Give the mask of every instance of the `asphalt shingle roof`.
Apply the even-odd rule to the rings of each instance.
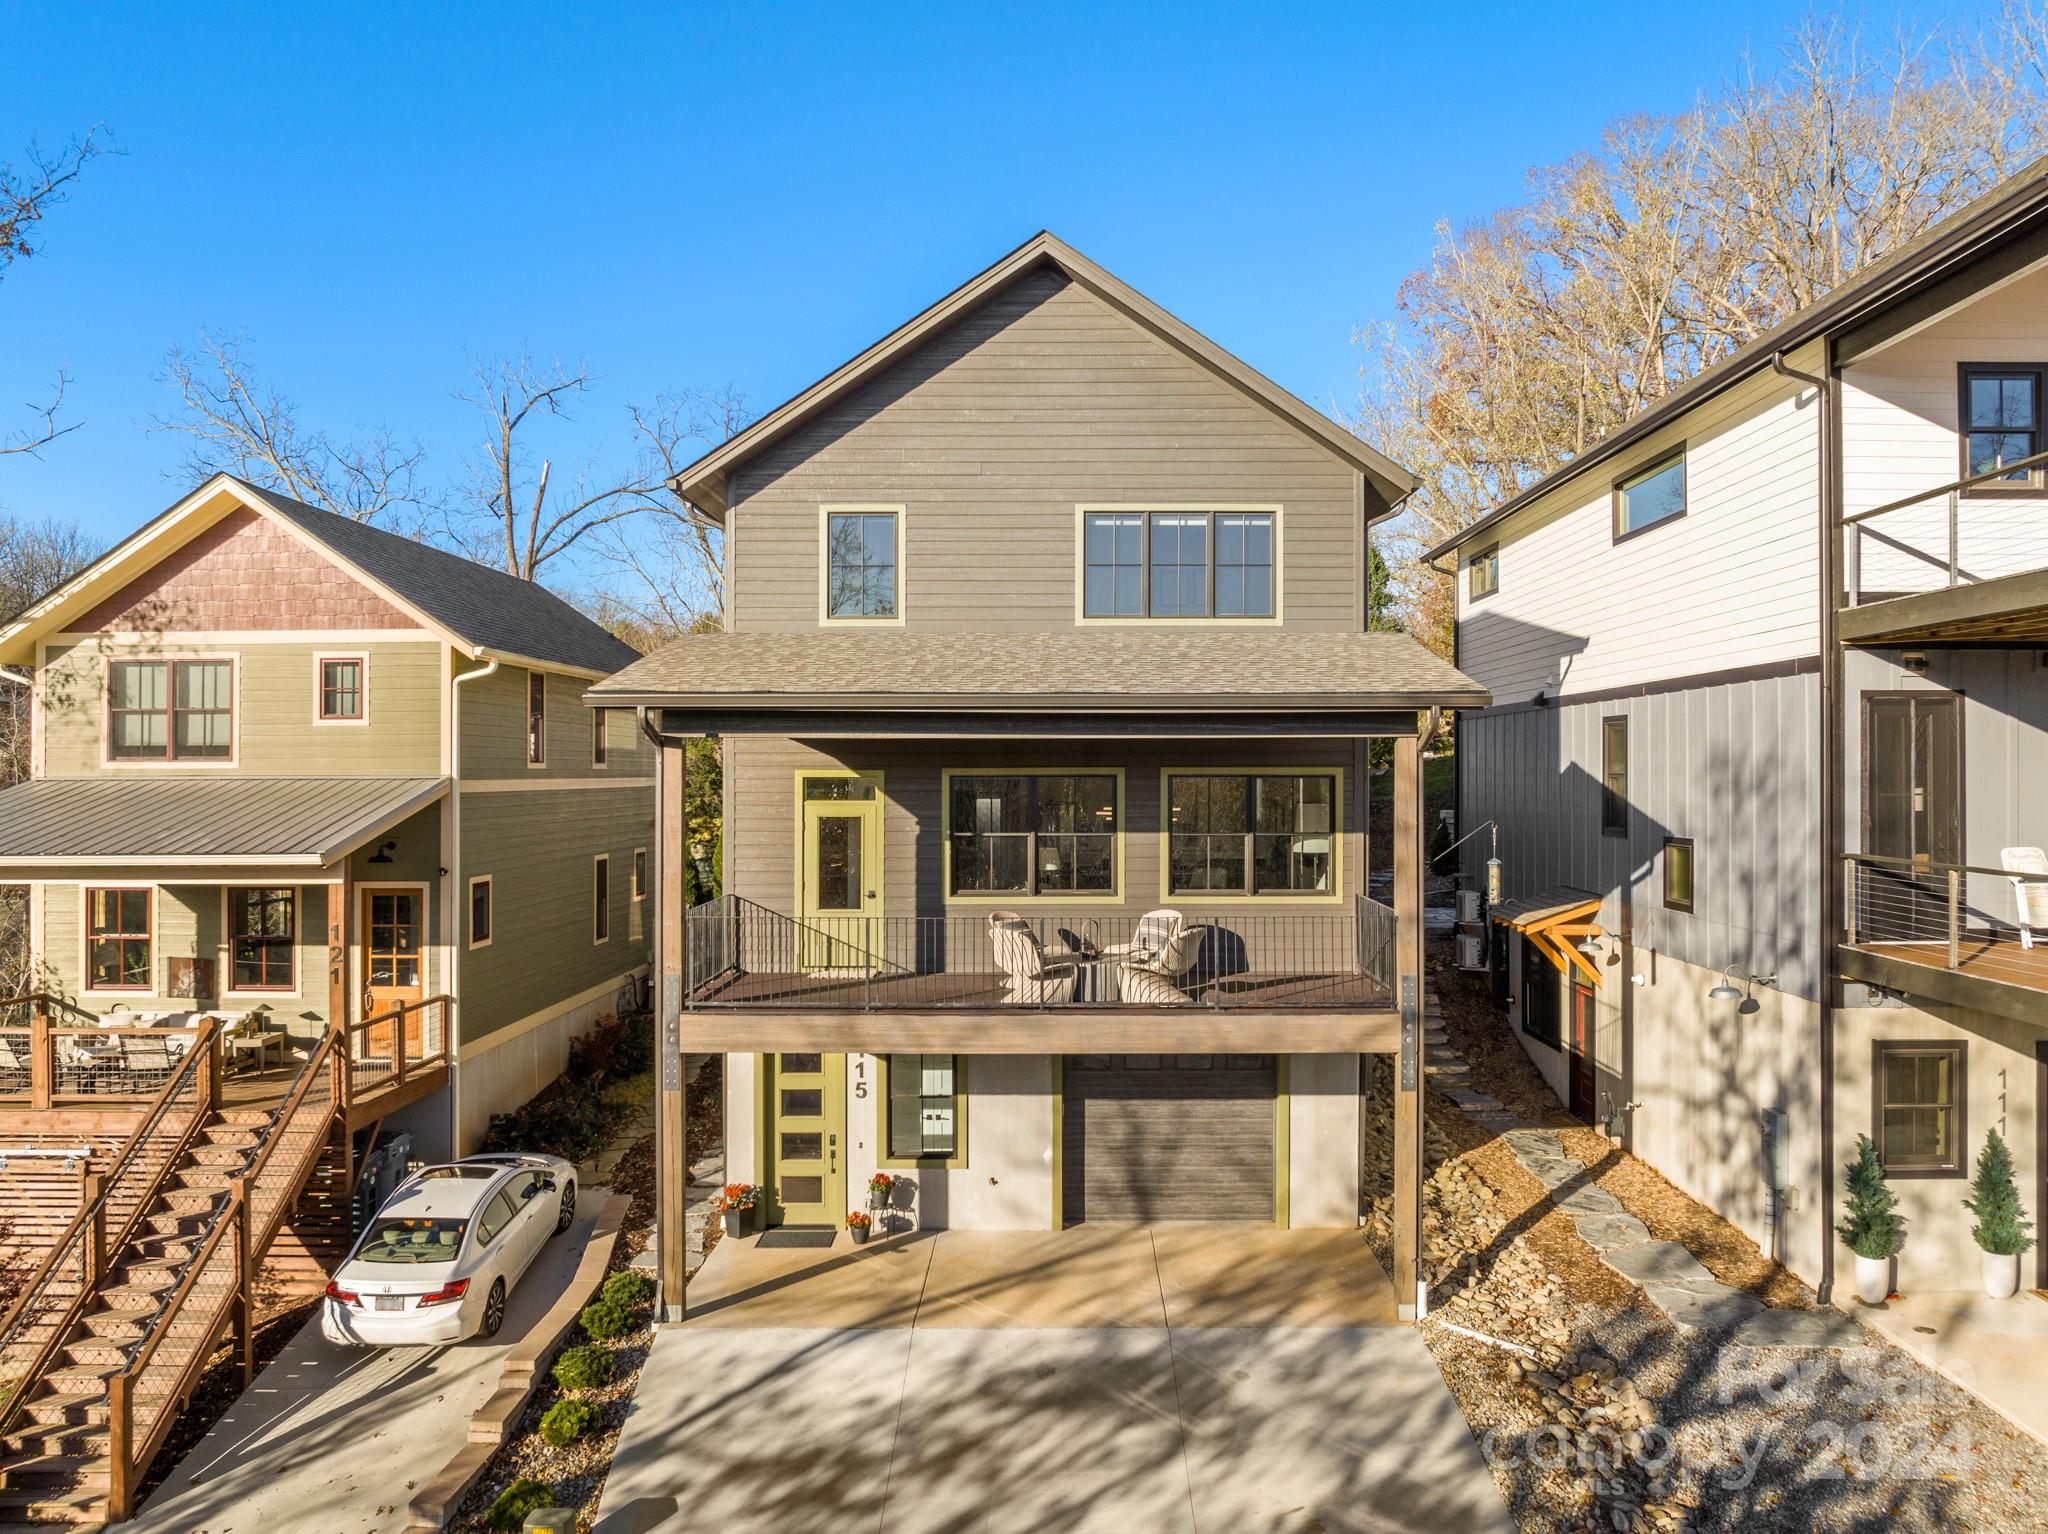
[[[425,806],[446,792],[449,779],[437,777],[281,777],[222,773],[32,779],[0,793],[0,872],[40,859],[145,861],[166,858],[323,864],[353,849],[404,814]]]
[[[491,650],[607,673],[633,662],[638,653],[545,587],[422,543],[309,505],[242,481],[237,482],[290,522],[472,644]]]
[[[1298,700],[1339,707],[1484,706],[1487,690],[1404,634],[1160,627],[999,633],[910,630],[851,632],[748,631],[685,636],[590,689],[590,698],[656,703],[750,699],[828,706],[849,698],[957,701],[1150,698],[1252,702]]]

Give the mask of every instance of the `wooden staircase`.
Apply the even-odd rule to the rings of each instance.
[[[89,1198],[0,1325],[0,1523],[107,1524],[132,1516],[139,1481],[217,1346],[232,1331],[246,1380],[253,1366],[250,1326],[259,1265],[290,1222],[303,1192],[313,1194],[295,1251],[282,1253],[292,1287],[312,1276],[296,1270],[331,1251],[332,1206],[338,1201],[343,1241],[348,1227],[347,1076],[338,1030],[313,1051],[280,1107],[220,1107],[217,1052],[207,1038],[153,1104],[144,1127],[167,1151],[153,1168],[137,1154],[88,1179]]]

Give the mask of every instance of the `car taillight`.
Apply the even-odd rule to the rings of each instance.
[[[459,1301],[466,1292],[470,1281],[465,1278],[453,1281],[436,1291],[420,1296],[417,1301],[417,1306],[422,1308],[432,1305]]]
[[[326,1297],[352,1306],[359,1306],[360,1302],[359,1297],[356,1293],[342,1288],[335,1281],[331,1281],[326,1285],[325,1292]]]

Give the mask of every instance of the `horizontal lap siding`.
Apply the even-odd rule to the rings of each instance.
[[[1283,506],[1284,617],[1291,626],[1355,630],[1361,618],[1356,578],[1360,551],[1352,469],[1081,288],[1045,272],[1027,278],[736,473],[732,487],[732,628],[809,628],[819,621],[820,505],[839,501],[905,505],[904,613],[911,625],[969,630],[1065,628],[1075,621],[1076,504],[1089,502],[1272,503]]]
[[[1843,374],[1844,504],[1850,515],[1949,483],[1962,473],[1958,435],[1959,365],[1966,363],[2017,363],[2048,367],[2048,271],[2013,282],[1846,369]],[[1861,540],[1861,589],[1873,592],[1926,590],[1946,585],[1948,514],[1946,496],[1872,520]],[[1980,579],[2048,566],[2048,497],[1962,498],[1958,514],[1960,566],[1964,576]],[[1907,547],[1888,547],[1878,535]]]
[[[651,846],[651,794],[636,790],[594,789],[464,794],[460,804],[464,891],[457,902],[463,928],[456,939],[466,945],[466,887],[468,878],[488,874],[493,878],[493,939],[489,946],[461,951],[461,1008],[464,1046],[645,964],[648,956],[648,901],[634,902],[630,894],[632,849]],[[611,855],[611,940],[603,945],[592,942],[593,858],[602,851]]]
[[[940,742],[815,743],[736,737],[728,742],[726,891],[786,915],[795,912],[797,897],[797,772],[851,768],[884,775],[884,909],[886,917],[967,918],[1016,904],[1015,898],[996,894],[950,904],[944,899],[942,772],[953,771],[1015,772],[1022,768],[1123,769],[1123,883],[1116,898],[1070,896],[1025,907],[1032,915],[1097,917],[1105,924],[1105,940],[1122,940],[1122,926],[1167,902],[1194,917],[1211,910],[1250,931],[1264,918],[1310,917],[1292,928],[1296,934],[1350,920],[1350,898],[1365,887],[1364,802],[1355,770],[1356,744],[1348,741],[1158,743]],[[1193,895],[1162,897],[1160,881],[1161,769],[1263,765],[1333,768],[1340,776],[1342,797],[1342,903],[1274,906],[1257,900],[1220,901]]]
[[[1458,663],[1502,702],[1526,702],[1541,690],[1554,697],[1818,654],[1818,408],[1814,394],[1767,373],[1669,426],[1617,467],[1602,465],[1514,519],[1500,542],[1500,587],[1474,603],[1462,568],[1458,580]],[[1614,479],[1653,463],[1683,440],[1687,443],[1688,510],[1685,516],[1617,544],[1613,539],[1611,486]]]
[[[289,642],[235,645],[169,634],[139,645],[88,640],[49,648],[44,679],[45,743],[44,776],[61,776],[112,771],[130,773],[185,769],[102,767],[105,720],[104,659],[167,656],[231,657],[236,664],[236,769],[194,766],[192,772],[240,771],[253,774],[302,775],[336,774],[431,775],[441,772],[440,644],[417,640],[368,643]],[[366,655],[370,666],[367,724],[315,724],[315,655]]]
[[[607,767],[594,768],[592,711],[583,703],[583,694],[593,684],[586,678],[557,673],[547,673],[545,766],[528,766],[526,732],[529,670],[518,666],[502,666],[497,672],[460,685],[457,691],[461,716],[461,768],[465,779],[524,778],[539,781],[561,779],[652,778],[654,756],[633,710],[606,709]]]

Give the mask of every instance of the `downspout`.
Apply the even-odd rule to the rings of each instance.
[[[1777,375],[1815,389],[1821,412],[1819,424],[1819,669],[1821,729],[1818,782],[1820,830],[1818,981],[1820,1066],[1820,1198],[1821,1264],[1817,1295],[1821,1304],[1830,1304],[1835,1269],[1833,1160],[1835,1137],[1835,1050],[1837,943],[1841,928],[1839,871],[1841,848],[1839,772],[1842,760],[1842,723],[1840,712],[1842,665],[1836,622],[1841,586],[1841,468],[1839,456],[1839,396],[1832,378],[1803,373],[1786,365],[1782,352],[1774,352],[1770,364]]]
[[[495,656],[479,668],[453,676],[450,689],[451,843],[451,877],[456,883],[454,905],[457,915],[455,930],[450,933],[450,993],[455,1000],[448,1041],[449,1079],[450,1147],[455,1155],[462,1155],[459,1068],[460,1023],[463,1001],[459,978],[462,956],[467,946],[468,903],[461,840],[461,685],[494,675],[500,667]],[[492,921],[495,928],[496,913],[493,906]]]

